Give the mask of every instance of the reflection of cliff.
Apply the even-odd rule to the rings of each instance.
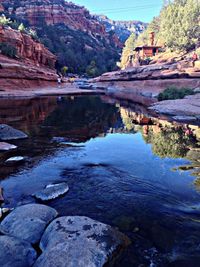
[[[0,99],[0,123],[5,123],[22,130],[32,136],[33,132],[37,133],[39,129],[38,130],[38,125],[41,124],[48,115],[50,113],[53,111],[57,104],[55,98],[36,98],[32,99]]]
[[[56,129],[60,136],[70,137],[80,141],[85,141],[91,138],[99,135],[108,132],[110,128],[114,128],[119,120],[121,121],[119,112],[117,108],[106,103],[102,103],[99,97],[80,97],[76,98],[66,98],[62,100],[58,106],[46,119],[43,126],[48,126],[48,131],[52,133],[49,134],[53,135]]]

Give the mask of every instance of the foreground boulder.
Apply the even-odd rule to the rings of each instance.
[[[0,266],[3,267],[27,267],[32,266],[37,256],[36,252],[29,243],[25,242],[13,237],[7,236],[0,236]]]
[[[124,235],[110,226],[109,226],[86,217],[76,216],[71,216],[67,217],[62,217],[54,220],[47,228],[40,242],[40,247],[43,252],[34,265],[34,267],[53,267],[57,266],[62,267],[86,267],[84,266],[96,267],[105,266],[103,265],[112,259],[115,252],[119,252],[122,248],[130,243],[129,239]]]
[[[40,200],[44,201],[48,201],[56,198],[63,195],[69,191],[69,188],[67,184],[65,183],[60,183],[58,184],[53,184],[49,185],[44,189],[34,194],[33,196]]]
[[[4,142],[0,142],[0,151],[8,151],[13,150],[17,148],[17,146]]]
[[[155,103],[148,109],[150,109],[158,113],[160,113],[168,115],[175,116],[175,120],[176,119],[180,121],[183,121],[183,117],[185,117],[187,122],[188,121],[194,121],[198,119],[199,119],[200,113],[200,94],[197,94],[193,95],[187,96],[183,99],[171,100],[167,100]]]
[[[0,228],[0,232],[26,241],[33,244],[38,243],[46,227],[57,215],[57,211],[50,207],[44,205],[36,204],[29,204],[22,206],[18,207],[7,216],[5,218],[1,223]]]
[[[19,130],[15,129],[12,127],[5,124],[0,124],[0,140],[4,141],[11,140],[24,139],[28,137],[26,134]]]

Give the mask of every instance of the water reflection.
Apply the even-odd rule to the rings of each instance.
[[[0,111],[1,121],[23,130],[29,134],[30,139],[15,142],[19,147],[16,152],[0,153],[1,170],[0,177],[6,179],[0,183],[4,188],[8,205],[15,205],[29,201],[34,201],[31,195],[51,182],[66,181],[69,185],[70,189],[68,194],[62,198],[48,203],[57,209],[61,215],[85,215],[117,227],[131,237],[133,244],[124,253],[115,266],[154,266],[199,266],[200,254],[199,242],[200,238],[199,211],[200,196],[199,192],[200,154],[199,156],[200,127],[169,122],[163,118],[157,118],[153,116],[142,105],[130,105],[125,102],[121,103],[107,97],[66,97],[64,98],[44,98],[14,101],[10,100]],[[5,159],[13,154],[28,157],[24,166],[5,166]],[[196,187],[192,186],[193,182]],[[195,177],[191,176],[191,172]]]

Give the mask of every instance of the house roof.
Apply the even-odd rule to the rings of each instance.
[[[154,46],[150,45],[151,46],[145,45],[143,45],[145,46],[139,46],[135,48],[135,51],[140,50],[147,48],[161,48],[161,46],[152,45]]]

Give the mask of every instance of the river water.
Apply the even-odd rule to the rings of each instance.
[[[29,139],[12,142],[19,147],[15,152],[0,153],[0,184],[4,189],[7,206],[11,207],[36,201],[31,195],[51,183],[67,181],[70,189],[69,193],[47,204],[57,209],[60,215],[84,215],[116,227],[131,238],[132,244],[120,255],[114,266],[118,267],[141,266],[176,266],[187,267],[200,266],[200,127],[193,125],[178,124],[174,122],[169,122],[164,118],[156,118],[153,114],[149,114],[145,107],[135,104],[117,101],[103,96],[83,96],[71,97],[49,97],[30,99],[0,100],[0,122],[8,124],[24,131],[29,135]],[[23,156],[26,160],[20,164],[6,164],[5,160],[12,156]]]

